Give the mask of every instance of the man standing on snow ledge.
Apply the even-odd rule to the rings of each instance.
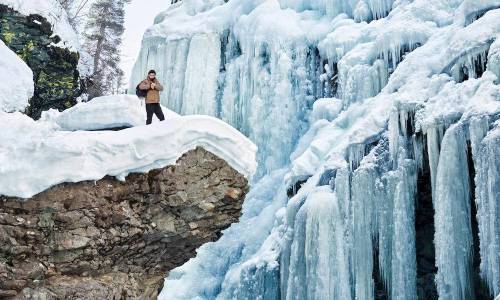
[[[148,125],[152,123],[153,114],[155,114],[160,121],[162,121],[165,119],[160,104],[160,93],[163,89],[163,87],[160,83],[156,78],[156,74],[155,70],[150,70],[146,79],[141,82],[139,86],[139,90],[147,91],[145,98],[147,118],[146,125]]]

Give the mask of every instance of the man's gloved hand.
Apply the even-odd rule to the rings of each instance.
[[[154,83],[151,84],[151,89],[153,89],[154,90],[156,86],[156,84]]]

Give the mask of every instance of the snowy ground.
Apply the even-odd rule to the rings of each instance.
[[[57,124],[61,130],[67,131],[84,130],[98,130],[139,126],[146,123],[145,102],[132,95],[113,95],[100,97],[95,101],[79,103],[79,104],[62,112],[53,109],[42,114],[42,120],[51,121]],[[164,107],[161,107],[167,120],[179,116],[178,114]],[[158,119],[154,117],[152,121],[157,123]]]
[[[220,120],[206,116],[192,116],[180,117],[174,113],[165,110],[167,119],[163,122],[156,122],[148,126],[142,125],[145,119],[139,114],[146,114],[140,105],[140,100],[132,96],[110,96],[79,104],[70,110],[60,113],[52,111],[44,114],[43,118],[36,122],[21,113],[10,113],[0,112],[0,139],[2,143],[0,150],[0,194],[28,198],[60,182],[76,182],[86,180],[97,180],[109,174],[120,179],[133,172],[143,172],[173,164],[185,152],[200,146],[225,160],[238,171],[250,179],[256,168],[255,156],[256,146],[239,132]],[[70,130],[89,129],[94,130],[119,126],[136,126],[119,131],[67,131]]]

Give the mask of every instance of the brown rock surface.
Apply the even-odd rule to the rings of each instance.
[[[239,219],[243,199],[248,189],[247,180],[221,159],[199,147],[183,155],[175,165],[152,171],[146,174],[130,174],[123,183],[109,176],[97,181],[59,184],[27,200],[0,196],[0,299],[155,299],[168,271],[182,264],[195,255],[195,249],[207,242],[217,240],[222,230]]]

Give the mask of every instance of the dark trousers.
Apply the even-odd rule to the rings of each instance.
[[[147,118],[146,125],[148,125],[152,123],[152,119],[154,113],[160,121],[163,121],[165,119],[161,107],[159,103],[146,103],[146,108]]]

